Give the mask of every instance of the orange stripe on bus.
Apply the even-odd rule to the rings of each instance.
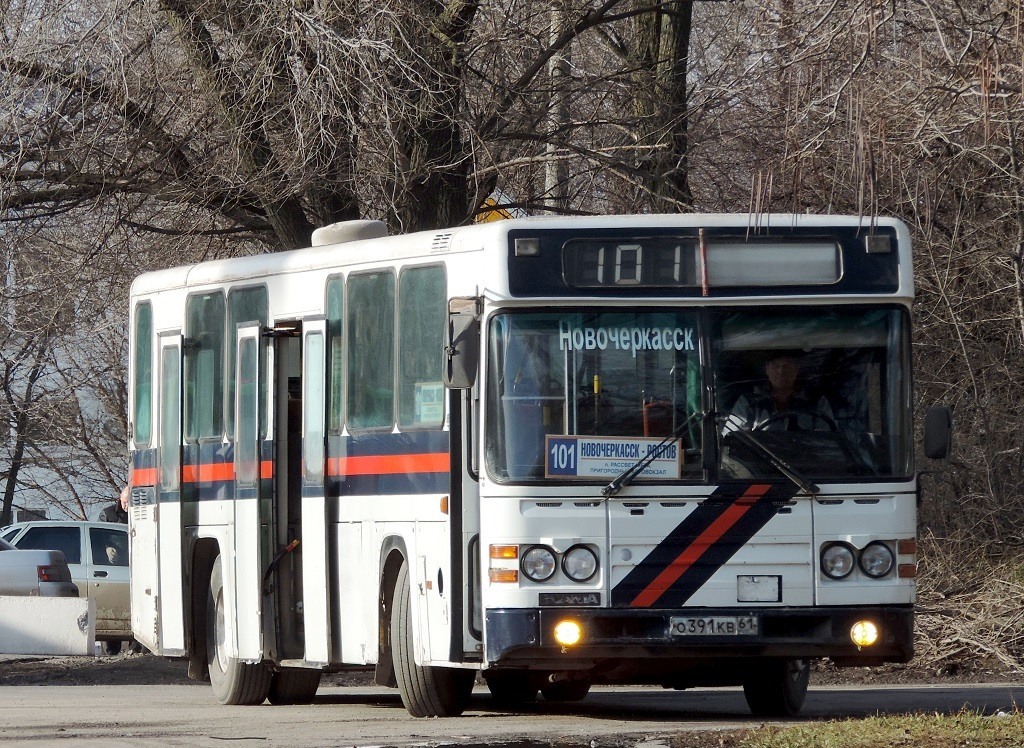
[[[205,483],[221,481],[233,481],[235,477],[235,468],[232,462],[222,463],[203,463],[199,465],[186,465],[182,467],[182,483]],[[264,460],[260,462],[260,479],[268,479],[274,476],[274,466],[273,461]]]
[[[446,453],[421,453],[417,454],[382,455],[362,456],[342,458],[331,458],[327,460],[327,474],[333,476],[375,475],[415,473],[441,473],[450,471],[450,455]]]
[[[140,469],[134,469],[131,471],[130,482],[130,486],[151,486],[155,485],[157,477],[157,470],[154,468],[144,468]]]

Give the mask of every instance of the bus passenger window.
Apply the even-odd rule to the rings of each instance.
[[[440,428],[444,419],[444,388],[442,382],[442,355],[446,314],[446,285],[444,268],[439,266],[406,269],[400,276],[399,298],[398,409],[399,425],[403,427],[429,427]]]
[[[358,429],[387,428],[393,424],[394,380],[394,317],[395,278],[391,272],[375,272],[351,275],[348,280],[348,315],[347,398],[349,427]]]

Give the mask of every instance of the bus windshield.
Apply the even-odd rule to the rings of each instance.
[[[911,415],[907,315],[899,309],[817,308],[726,312],[714,315],[712,355],[715,374],[715,395],[719,443],[719,473],[722,478],[769,478],[779,475],[772,456],[802,475],[819,480],[874,479],[911,475]]]
[[[503,314],[494,317],[490,325],[488,412],[489,416],[488,467],[498,480],[555,478],[605,480],[613,478],[677,430],[679,436],[639,478],[680,479],[688,473],[692,476],[702,467],[701,448],[701,398],[700,341],[696,311],[625,311],[592,311]]]
[[[494,315],[489,323],[486,458],[489,471],[498,481],[582,480],[607,483],[655,452],[634,480],[664,482],[733,479],[785,480],[786,469],[814,481],[874,480],[911,474],[909,351],[906,312],[896,309],[789,307],[777,310],[572,310],[513,312]]]

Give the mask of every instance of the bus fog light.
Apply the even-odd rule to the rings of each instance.
[[[591,579],[597,573],[598,563],[596,554],[588,547],[581,545],[576,545],[567,550],[562,559],[562,568],[567,577],[577,582],[585,582]]]
[[[850,575],[853,569],[855,561],[853,549],[845,543],[833,543],[823,546],[820,557],[820,564],[822,572],[831,579],[843,579]]]
[[[895,564],[895,557],[889,546],[880,541],[872,541],[860,552],[859,563],[861,570],[870,577],[878,579],[886,576],[891,572]]]
[[[556,561],[554,553],[551,549],[545,546],[533,546],[522,555],[521,568],[525,576],[532,581],[537,582],[547,581],[554,575],[556,568]]]
[[[554,629],[554,637],[556,642],[564,647],[574,646],[580,642],[582,638],[582,627],[578,622],[570,619],[566,619],[559,622]]]
[[[851,639],[856,646],[861,647],[869,647],[875,644],[879,638],[879,630],[876,624],[869,620],[863,620],[855,623],[851,629],[850,633]]]

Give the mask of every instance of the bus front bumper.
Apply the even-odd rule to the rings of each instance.
[[[665,610],[576,609],[494,609],[486,611],[485,628],[486,661],[489,667],[585,669],[599,662],[631,660],[639,663],[666,660],[682,661],[733,658],[744,660],[762,658],[830,658],[839,666],[862,666],[909,661],[913,654],[913,606],[735,609],[702,608]],[[858,621],[872,621],[880,634],[874,645],[859,647],[851,640],[851,630]],[[555,625],[568,619],[578,623],[582,633],[580,642],[566,647],[555,641]],[[711,629],[736,630],[741,619],[748,630],[750,619],[756,619],[756,632],[717,634],[689,633]]]

